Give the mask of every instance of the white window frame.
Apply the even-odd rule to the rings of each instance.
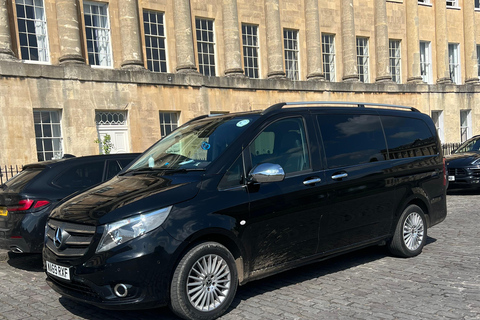
[[[464,110],[460,110],[460,131],[461,141],[462,143],[472,137],[472,124],[471,109],[462,109]]]
[[[216,64],[216,60],[215,47],[216,43],[215,32],[215,21],[212,19],[197,17],[195,19],[196,34],[197,48],[198,60],[199,72],[206,76],[216,76],[217,71]],[[206,64],[205,62],[205,58],[209,58]],[[209,27],[211,22],[211,28]]]
[[[453,83],[458,85],[461,84],[461,80],[460,51],[460,45],[456,43],[449,43],[448,46],[449,68],[450,79],[451,79]]]
[[[175,130],[179,125],[180,112],[172,111],[159,111],[159,116],[161,135],[162,138]],[[167,121],[166,117],[167,113],[170,119]],[[172,114],[175,118],[173,121]]]
[[[459,8],[459,1],[457,0],[446,0],[446,7],[449,8]],[[439,1],[441,0],[436,0]]]
[[[143,9],[143,22],[145,42],[146,58],[146,68],[151,71],[164,73],[168,72],[167,47],[165,22],[165,14],[162,12],[151,10]],[[151,21],[153,16],[156,21]]]
[[[285,70],[287,78],[293,81],[297,81],[300,80],[300,70],[299,66],[300,64],[299,39],[299,31],[292,29],[283,29],[284,50]]]
[[[63,157],[63,146],[62,121],[62,115],[61,110],[43,109],[34,109],[33,112],[35,133],[37,154],[38,161],[44,161],[54,159],[59,159]],[[51,151],[47,151],[45,147],[46,143],[51,143],[52,149]],[[50,121],[43,121],[45,115],[47,118],[47,113]],[[46,134],[49,130],[50,135]],[[51,156],[46,154],[51,153]],[[42,157],[39,156],[41,153]]]
[[[109,4],[107,3],[90,1],[84,1],[83,4],[84,22],[85,20],[84,29],[86,42],[87,46],[86,51],[88,64],[92,67],[103,68],[113,68],[113,62],[111,34],[109,11]],[[96,19],[101,24],[94,26],[93,24],[87,25],[86,15],[88,15],[91,22],[93,15],[91,10],[93,7],[97,8],[98,12],[103,9],[106,11],[95,16],[104,17],[104,21]],[[88,47],[90,41],[93,43],[93,51],[89,51]],[[88,36],[91,30],[92,38],[91,41]],[[95,44],[98,44],[102,47],[95,48]],[[93,59],[91,59],[91,55],[93,55]],[[98,55],[98,58],[94,57]]]
[[[480,45],[477,45],[476,50],[477,48],[477,59],[478,73],[478,77],[480,80]]]
[[[33,1],[29,5],[26,0],[15,0],[17,24],[19,40],[19,49],[20,57],[24,62],[32,63],[49,64],[50,62],[49,41],[44,0],[39,0]],[[33,8],[34,17],[27,17],[27,6]],[[37,50],[37,60],[31,59],[31,50]],[[24,17],[19,17],[19,12],[23,6]],[[38,46],[33,46],[30,42],[35,41]],[[24,28],[19,27],[23,24]]]
[[[357,63],[357,70],[360,82],[366,83],[370,83],[369,66],[369,37],[357,37],[356,40]]]
[[[326,81],[335,82],[336,80],[336,67],[335,44],[335,34],[330,34],[322,33],[322,52],[323,70],[324,76]]]
[[[431,113],[431,117],[434,123],[439,137],[442,143],[444,143],[444,114],[443,110],[432,110]]]
[[[475,5],[475,10],[478,10],[476,11],[480,10],[480,0],[475,0],[474,7]]]
[[[389,42],[389,63],[390,75],[392,76],[392,80],[400,85],[402,82],[401,59],[401,40],[390,39]]]
[[[432,5],[431,0],[418,0],[418,4],[421,5],[425,5],[430,6]]]
[[[429,41],[420,41],[420,64],[422,80],[426,83],[429,84],[433,84],[433,78],[432,61],[431,42]]]
[[[242,24],[242,38],[243,50],[244,72],[247,77],[255,79],[260,79],[260,63],[259,59],[260,53],[259,44],[258,29],[258,25],[246,24]]]

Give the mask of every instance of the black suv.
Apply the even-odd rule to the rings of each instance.
[[[264,111],[201,117],[188,122],[152,146],[127,169],[109,181],[73,197],[55,208],[48,219],[43,258],[49,285],[62,295],[105,308],[139,308],[169,305],[176,314],[187,319],[212,319],[222,314],[232,302],[238,285],[291,268],[366,246],[385,244],[394,255],[408,257],[419,255],[426,242],[428,229],[446,218],[446,172],[439,141],[432,119],[412,108],[401,110],[394,106],[353,103],[278,103]],[[338,104],[358,106],[342,108]]]
[[[10,250],[17,253],[42,253],[45,229],[48,213],[61,199],[71,194],[112,178],[140,154],[117,154],[111,155],[89,156],[47,161],[25,165],[22,171],[0,187],[0,248]]]

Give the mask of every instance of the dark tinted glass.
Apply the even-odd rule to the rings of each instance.
[[[370,162],[387,160],[386,146],[379,117],[374,115],[337,115],[321,115],[317,116],[321,131],[327,160],[328,168],[332,168],[356,165]]]
[[[437,154],[438,152],[435,138],[425,122],[419,119],[402,117],[382,116],[381,119],[384,128],[388,146],[390,159],[396,159],[421,156],[432,155]]]
[[[104,165],[104,160],[86,164],[76,165],[68,169],[57,176],[52,182],[55,185],[59,187],[72,189],[79,190],[93,185],[101,182],[103,173]]]
[[[218,187],[220,190],[225,189],[232,188],[241,185],[243,182],[243,165],[242,156],[239,156],[239,157],[235,162],[227,171],[223,177]]]
[[[35,168],[29,169],[27,168],[16,175],[10,179],[5,183],[6,188],[2,191],[6,192],[17,193],[21,192],[24,187],[36,176],[41,172],[42,172],[43,168]]]
[[[115,176],[115,175],[121,171],[120,165],[119,165],[117,161],[113,160],[112,161],[108,161],[107,164],[106,180],[108,180]]]
[[[305,170],[310,168],[309,153],[303,120],[300,118],[291,118],[278,121],[270,125],[254,140],[250,146],[250,153],[252,156],[252,164],[255,165],[263,163],[268,163],[279,164],[284,170],[286,174]]]

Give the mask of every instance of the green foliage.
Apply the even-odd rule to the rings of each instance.
[[[110,153],[114,146],[112,142],[111,141],[111,136],[108,134],[107,134],[102,138],[104,139],[98,139],[100,138],[95,139],[94,142],[100,145],[100,154],[110,154]]]

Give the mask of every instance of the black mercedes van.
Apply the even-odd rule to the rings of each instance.
[[[428,229],[446,218],[446,172],[439,140],[432,119],[415,109],[400,106],[345,102],[277,103],[266,110],[215,116],[204,116],[191,120],[152,146],[132,164],[112,179],[65,201],[54,209],[48,220],[43,253],[47,281],[52,288],[64,296],[105,308],[144,308],[169,305],[176,314],[186,319],[213,319],[225,312],[234,298],[238,285],[301,265],[367,246],[385,244],[393,255],[404,257],[419,255],[426,242]]]

